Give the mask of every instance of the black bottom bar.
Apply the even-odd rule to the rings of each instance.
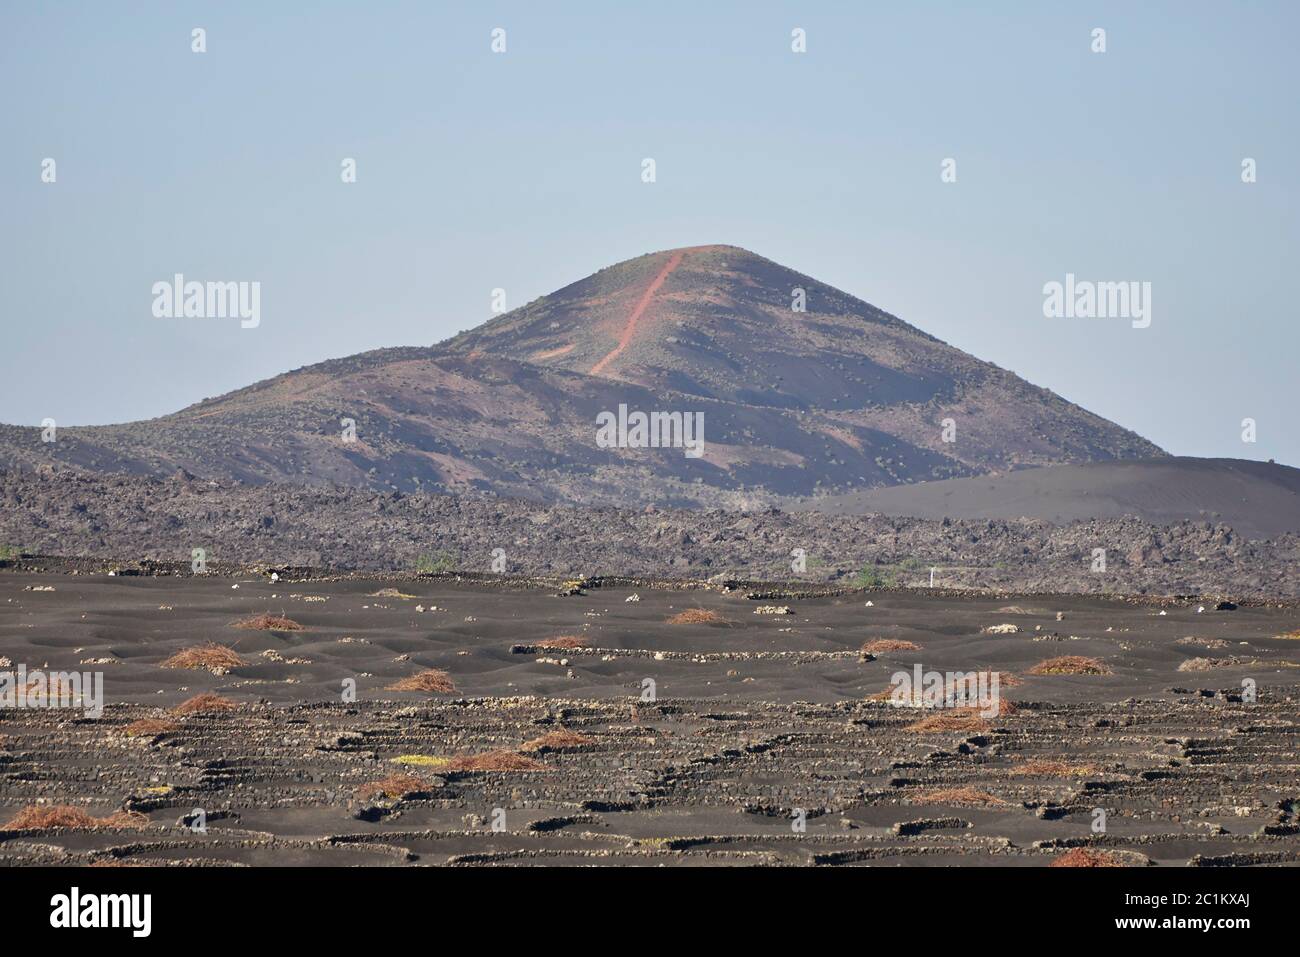
[[[1035,868],[725,869],[462,869],[346,869],[54,868],[0,871],[6,914],[23,938],[93,935],[127,944],[240,941],[255,933],[259,943],[376,945],[376,932],[411,932],[415,938],[471,926],[494,942],[515,935],[532,943],[558,932],[582,935],[607,921],[644,944],[690,927],[716,927],[731,945],[751,934],[766,937],[776,922],[822,933],[835,926],[869,928],[871,945],[988,934],[991,942],[1085,940],[1108,936],[1146,938],[1172,931],[1230,944],[1237,934],[1267,928],[1280,931],[1294,907],[1294,875],[1285,869],[1129,868],[1075,870]],[[103,901],[97,895],[148,895],[148,937],[136,937],[131,925],[144,929],[143,897],[133,912],[126,899]],[[72,928],[71,923],[113,920],[124,927]],[[72,919],[74,886],[78,913]]]

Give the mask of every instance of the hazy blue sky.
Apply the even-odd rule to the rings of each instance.
[[[418,3],[5,3],[0,12],[1,422],[72,425],[148,418],[311,362],[383,346],[432,343],[487,319],[494,286],[516,306],[611,263],[652,250],[713,242],[740,245],[848,291],[973,354],[1008,368],[1179,453],[1300,461],[1294,259],[1300,247],[1297,3]],[[262,323],[153,319],[151,285],[180,272],[193,279],[260,280]],[[1153,322],[1044,318],[1042,286],[1070,272],[1086,279],[1151,281]],[[1240,442],[1242,418],[1258,420],[1258,444]],[[641,183],[641,158],[656,158],[658,182]],[[191,28],[207,29],[207,53],[191,53]],[[340,182],[342,158],[358,160],[358,182]],[[1257,159],[1258,183],[1241,183],[1242,158]],[[807,54],[790,52],[792,28],[807,30]],[[507,29],[507,53],[490,52],[492,28]],[[939,182],[944,157],[957,159],[957,183]],[[1107,30],[1107,53],[1090,52],[1092,28]],[[43,158],[57,160],[57,183],[40,182]]]

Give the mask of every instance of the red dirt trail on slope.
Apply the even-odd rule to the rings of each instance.
[[[682,261],[684,252],[678,251],[673,253],[638,301],[628,318],[616,347],[590,369],[588,374],[597,375],[624,351],[633,338],[638,321],[658,290]]]

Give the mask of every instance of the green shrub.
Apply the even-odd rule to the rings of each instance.
[[[892,588],[902,585],[906,576],[913,574],[927,567],[925,562],[915,557],[909,557],[895,564],[877,565],[866,565],[860,571],[854,582],[855,586],[861,588],[883,587]]]
[[[419,556],[416,562],[416,574],[436,574],[451,571],[454,566],[453,558],[444,553],[440,553],[435,556],[426,554]]]

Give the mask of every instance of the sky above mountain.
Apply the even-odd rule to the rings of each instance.
[[[446,7],[411,2],[332,8],[309,15],[256,3],[6,6],[0,13],[0,112],[8,148],[1,153],[0,308],[5,318],[0,422],[90,424],[150,418],[311,362],[379,347],[437,342],[491,318],[495,289],[512,309],[612,263],[654,250],[717,242],[740,245],[856,296],[973,355],[993,362],[1177,453],[1300,461],[1300,433],[1291,419],[1294,358],[1300,347],[1289,282],[1291,252],[1300,246],[1300,186],[1286,169],[1300,149],[1291,42],[1300,18],[1293,4],[1096,4],[1075,10],[1027,4],[986,11],[941,2],[889,9],[843,4],[668,4]],[[193,279],[261,282],[261,323],[154,317],[152,286],[179,273]],[[1043,287],[1070,274],[1086,280],[1151,282],[1152,323],[1043,316]],[[1258,443],[1241,442],[1241,419],[1257,420]],[[1258,182],[1242,183],[1241,162],[1256,159]],[[791,51],[792,29],[806,30],[807,53]],[[206,30],[206,53],[191,52],[193,28]],[[341,182],[344,159],[356,159],[356,183]],[[57,161],[57,181],[41,182],[44,159]],[[506,52],[490,49],[496,27],[506,29]],[[1106,53],[1091,52],[1097,27],[1106,29]],[[946,158],[956,159],[956,182],[941,181]],[[655,160],[655,182],[643,182],[644,159]]]

